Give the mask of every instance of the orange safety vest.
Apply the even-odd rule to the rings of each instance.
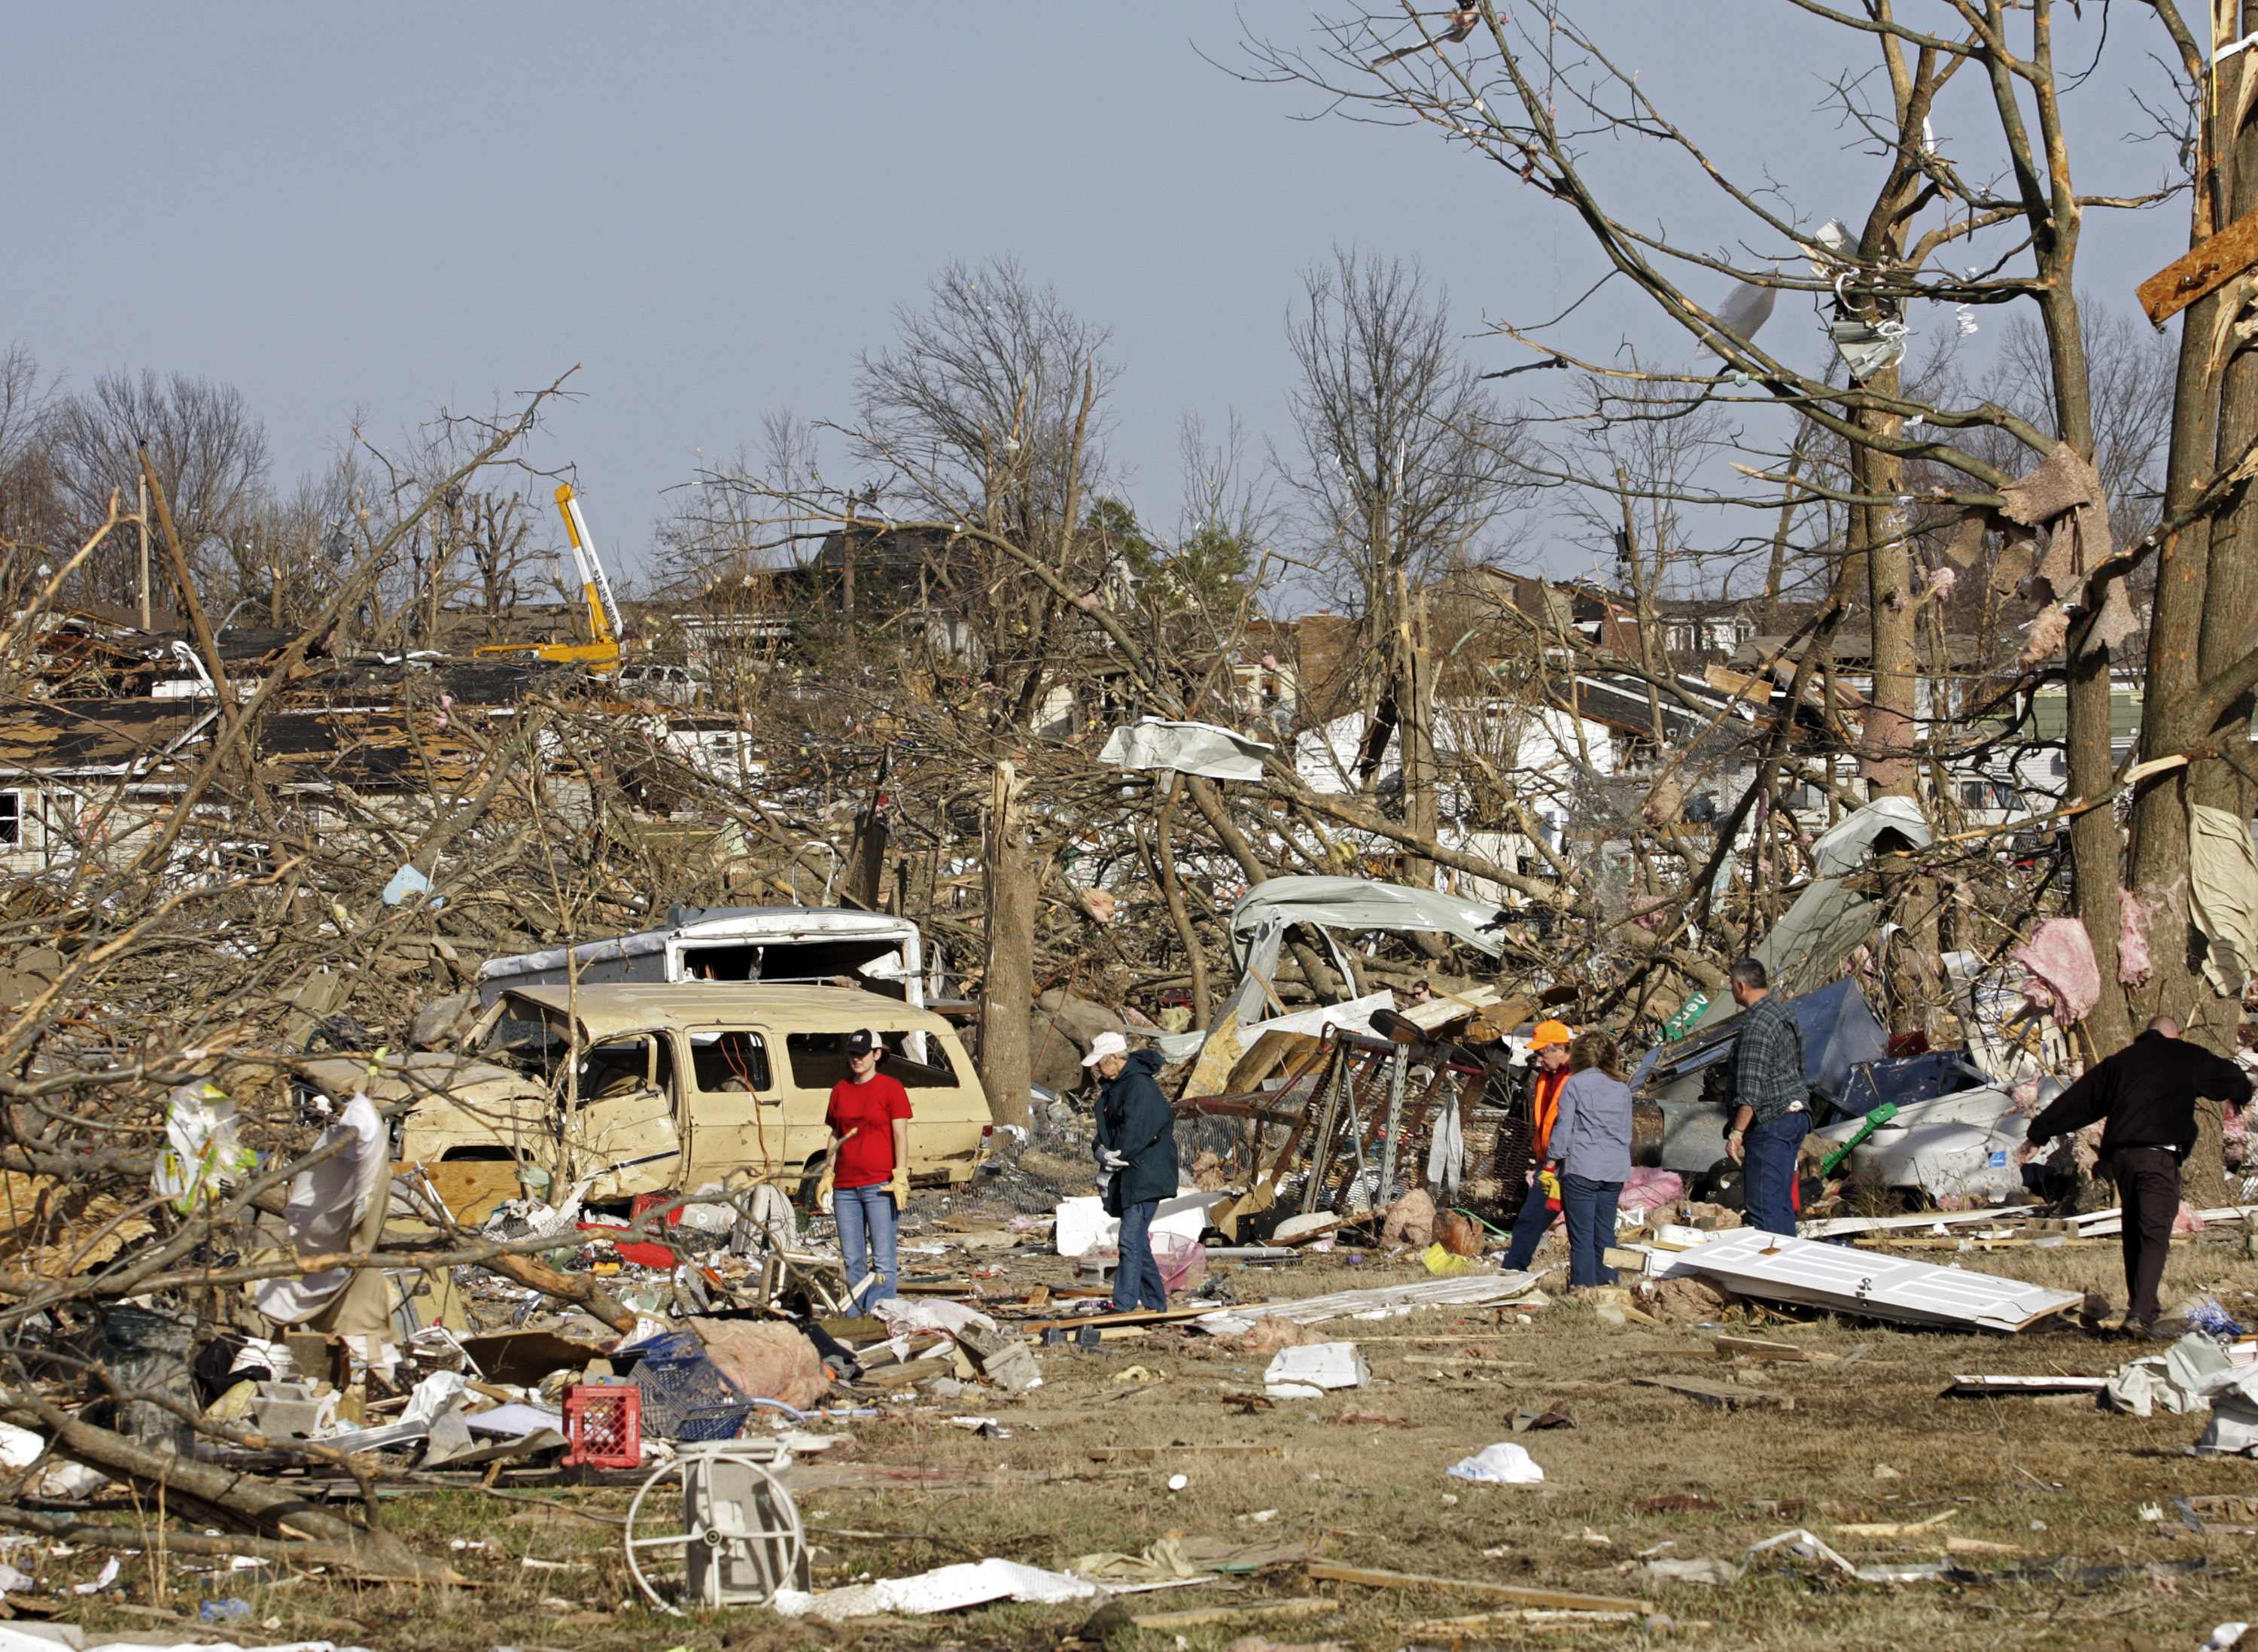
[[[1546,1156],[1550,1135],[1557,1119],[1559,1095],[1570,1075],[1566,1067],[1557,1071],[1540,1071],[1536,1074],[1531,1087],[1532,1157],[1540,1165]]]

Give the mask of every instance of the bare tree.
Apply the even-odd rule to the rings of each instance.
[[[69,531],[82,537],[106,519],[113,493],[129,501],[137,499],[140,452],[145,449],[167,498],[189,567],[199,574],[215,564],[214,542],[231,547],[257,508],[268,464],[266,429],[235,387],[179,372],[162,378],[152,371],[103,375],[84,394],[67,397],[53,409],[50,435],[57,492]],[[138,571],[130,542],[122,538],[86,564],[81,585],[89,597],[124,605],[134,599]]]
[[[1424,614],[1412,593],[1469,551],[1506,504],[1516,474],[1495,401],[1455,347],[1445,293],[1431,294],[1417,264],[1336,247],[1330,259],[1305,272],[1303,296],[1288,319],[1288,341],[1300,374],[1291,403],[1300,451],[1280,466],[1309,540],[1308,554],[1333,596],[1362,621],[1364,668],[1346,683],[1367,724],[1359,769],[1367,786],[1375,779],[1391,739],[1398,744],[1404,821],[1429,836],[1435,828],[1432,681]]]
[[[2258,410],[2258,353],[2234,324],[2246,297],[2240,284],[2205,294],[2185,314],[2159,529],[2120,552],[2102,532],[2094,364],[2077,292],[2077,255],[2088,215],[2157,205],[2188,181],[2155,177],[2141,149],[2080,142],[2070,112],[2096,83],[2082,66],[2116,9],[2043,0],[1949,0],[1909,23],[1893,0],[1777,0],[1778,14],[1875,54],[1879,75],[1843,71],[1831,100],[1871,166],[1875,188],[1864,209],[1842,221],[1795,199],[1793,179],[1741,177],[1629,69],[1628,43],[1603,39],[1607,9],[1571,0],[1530,9],[1481,0],[1466,36],[1402,59],[1376,58],[1409,6],[1339,6],[1306,46],[1251,42],[1254,77],[1310,86],[1372,121],[1429,126],[1564,210],[1599,252],[1608,295],[1630,290],[1719,358],[1720,370],[1684,378],[1686,395],[1771,403],[1840,441],[1848,480],[1803,483],[1847,511],[1845,586],[1864,588],[1874,642],[1860,743],[1870,787],[1900,791],[1915,784],[1914,694],[1924,512],[2047,534],[2052,589],[2025,648],[2027,683],[2054,671],[2067,679],[2074,899],[2109,986],[2089,1025],[2103,1051],[2124,1043],[2146,988],[2120,982],[2120,884],[2126,868],[2110,728],[2112,667],[2138,644],[2122,578],[2152,555],[2159,562],[2142,752],[2166,778],[2135,800],[2134,870],[2141,885],[2168,890],[2185,871],[2186,805],[2214,794],[2250,812],[2228,747],[2242,745],[2258,664],[2258,559],[2243,521]],[[2258,142],[2248,53],[2212,64],[2173,0],[2152,0],[2130,14],[2153,26],[2179,83],[2165,125],[2185,129],[2195,186],[2191,236],[2199,239],[2258,205]],[[1910,330],[1937,308],[2022,307],[2040,333],[2051,418],[2042,424],[1995,402],[1919,399],[1899,366]],[[1840,366],[1826,375],[1800,371],[1756,335],[1775,297],[1807,293]],[[1676,167],[1690,185],[1662,223],[1623,210],[1608,170],[1629,158],[1652,175]],[[2219,0],[2211,32],[2222,41],[2258,30],[2258,0]],[[1695,294],[1686,273],[1708,272],[1762,302],[1715,304]],[[1985,459],[1956,438],[1988,426],[2014,443],[2012,459]],[[2049,509],[2024,480],[2043,465],[2076,505]],[[1933,136],[1940,92],[1969,95],[1945,142]],[[1925,461],[1941,471],[1918,502],[1907,492],[1909,466]],[[1571,354],[1520,330],[1514,335],[1562,359]]]
[[[53,382],[43,375],[27,347],[15,343],[0,354],[0,550],[25,548],[55,549],[66,531],[57,511],[49,436],[52,426]],[[10,557],[11,573],[30,574],[30,565],[16,566],[23,558]]]
[[[860,422],[850,443],[856,457],[877,471],[880,496],[923,515],[967,517],[1026,538],[1058,535],[1074,515],[1066,508],[1070,496],[1090,497],[1101,483],[1105,402],[1119,372],[1105,354],[1111,330],[1076,316],[1051,287],[1037,286],[1013,260],[1004,257],[976,266],[953,263],[932,280],[926,307],[898,310],[898,341],[893,348],[863,356],[856,384]]]

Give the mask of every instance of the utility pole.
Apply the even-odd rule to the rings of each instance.
[[[139,627],[146,633],[153,629],[151,599],[151,575],[147,482],[145,473],[138,480],[138,578]]]

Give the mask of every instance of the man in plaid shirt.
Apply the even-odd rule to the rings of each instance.
[[[1772,995],[1765,966],[1754,958],[1742,958],[1730,968],[1730,992],[1742,1010],[1734,1056],[1734,1094],[1736,1110],[1727,1143],[1729,1155],[1743,1167],[1744,1206],[1750,1224],[1761,1230],[1793,1237],[1795,1230],[1793,1189],[1799,1151],[1812,1123],[1800,1034],[1784,1001]]]

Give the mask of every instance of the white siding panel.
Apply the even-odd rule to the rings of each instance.
[[[2080,1294],[2049,1289],[1999,1277],[1813,1241],[1742,1230],[1675,1258],[1675,1271],[1693,1270],[1717,1279],[1746,1296],[1796,1302],[1882,1319],[1931,1325],[1957,1325],[2009,1332],[2019,1331],[2041,1318],[2082,1304]]]

